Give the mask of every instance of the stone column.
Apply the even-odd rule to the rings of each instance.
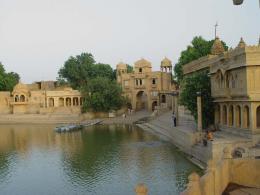
[[[179,123],[179,119],[178,108],[178,94],[177,92],[175,96],[174,97],[174,102],[175,100],[174,104],[175,104],[174,112],[176,116],[176,124],[178,127]]]
[[[201,92],[197,92],[197,114],[198,116],[197,121],[198,119],[197,124],[197,130],[200,132],[202,132],[202,107],[201,96]]]

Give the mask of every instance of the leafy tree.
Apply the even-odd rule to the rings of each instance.
[[[199,58],[207,55],[210,54],[212,45],[213,45],[214,41],[214,40],[207,41],[200,36],[196,37],[194,37],[191,43],[191,45],[187,46],[187,49],[181,52],[181,55],[177,63],[174,68],[175,76],[176,79],[179,84],[183,78],[183,65],[184,65],[194,60],[199,59]],[[222,42],[223,45],[226,51],[228,48],[225,42]]]
[[[92,68],[92,67],[95,63],[95,61],[91,53],[83,53],[80,55],[75,56],[77,57],[71,57],[65,62],[63,67],[58,71],[59,76],[58,80],[62,81],[66,81],[74,88],[79,88],[87,84],[87,80],[93,75]]]
[[[14,86],[19,82],[20,77],[17,73],[13,72],[11,72],[7,73],[4,68],[4,67],[1,63],[0,61],[0,91],[12,91]]]
[[[202,102],[202,112],[203,126],[204,128],[211,124],[213,124],[214,120],[214,107],[213,100],[211,96],[211,89],[210,78],[208,75],[208,71],[204,71],[202,72],[198,72],[186,77],[183,79],[181,87],[182,87],[182,91],[180,95],[180,103],[190,110],[193,116],[197,121],[197,92],[201,92]]]
[[[58,72],[59,76],[58,81],[62,84],[67,82],[69,84],[74,88],[80,89],[78,88],[83,87],[84,87],[90,79],[97,77],[105,77],[111,79],[111,80],[116,78],[115,77],[113,70],[110,65],[106,64],[98,63],[96,63],[91,53],[83,53],[80,55],[75,56],[77,57],[71,57],[65,62],[63,67]]]
[[[122,91],[120,87],[116,82],[115,80],[110,80],[109,78],[105,77],[99,77],[89,80],[88,85],[83,88],[83,94],[85,98],[85,100],[82,108],[83,112],[89,111],[107,111],[119,109],[124,103],[124,99],[121,95]]]

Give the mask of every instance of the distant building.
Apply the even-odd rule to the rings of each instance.
[[[242,38],[236,48],[225,51],[219,38],[216,38],[210,55],[201,58],[183,66],[184,76],[191,74],[198,71],[208,70],[211,80],[211,90],[215,105],[215,116],[215,122],[220,128],[222,130],[244,136],[252,139],[253,143],[260,143],[260,40],[258,46],[247,46]]]
[[[83,103],[83,99],[81,96],[80,92],[71,88],[65,87],[58,87],[54,81],[43,81],[41,82],[36,82],[32,84],[24,84],[20,82],[15,86],[12,92],[0,92],[0,114],[34,114],[57,113],[80,113],[80,107]]]
[[[161,71],[152,71],[152,66],[150,62],[144,59],[141,59],[135,62],[133,72],[129,73],[127,71],[127,64],[123,63],[119,63],[117,66],[117,81],[122,87],[124,95],[130,100],[132,109],[137,110],[148,109],[146,110],[152,111],[158,107],[167,108],[171,108],[173,104],[172,102],[172,98],[169,94],[176,90],[176,86],[172,81],[172,64],[170,60],[166,58],[164,58],[161,63]]]

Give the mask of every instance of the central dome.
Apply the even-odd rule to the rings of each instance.
[[[147,60],[143,58],[135,62],[135,67],[139,67],[137,68],[142,67],[147,67],[151,68],[151,62],[150,62]]]

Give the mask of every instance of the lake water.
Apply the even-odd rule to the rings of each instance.
[[[141,183],[145,183],[149,189],[149,194],[163,195],[170,194],[177,194],[184,189],[187,183],[187,177],[193,171],[201,172],[201,170],[186,159],[173,145],[153,135],[142,130],[135,126],[116,125],[91,127],[78,132],[60,134],[53,132],[54,125],[5,125],[7,126],[0,125],[0,194],[9,195],[41,195],[82,194],[86,195],[90,194],[105,195],[133,195],[136,184]]]

